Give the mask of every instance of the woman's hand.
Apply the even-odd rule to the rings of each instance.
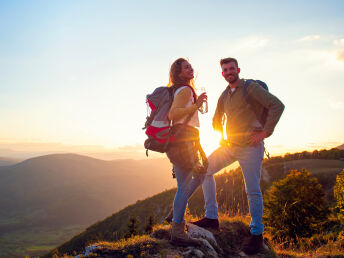
[[[197,108],[200,108],[201,107],[203,103],[207,101],[207,96],[205,91],[204,93],[203,93],[200,95],[198,97],[195,104],[196,104]]]

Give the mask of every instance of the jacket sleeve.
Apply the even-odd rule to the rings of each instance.
[[[275,96],[261,87],[261,86],[256,83],[251,83],[248,87],[248,96],[256,101],[263,106],[269,110],[267,117],[267,119],[263,129],[268,133],[271,135],[273,133],[274,129],[278,122],[284,110],[284,104]]]

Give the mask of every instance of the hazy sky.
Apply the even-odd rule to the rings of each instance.
[[[211,120],[217,99],[227,84],[220,74],[219,58],[232,56],[238,59],[242,77],[260,79],[268,84],[271,92],[284,102],[286,109],[273,135],[265,142],[273,152],[298,148],[316,148],[320,146],[333,146],[344,142],[343,130],[344,126],[344,1],[187,1],[163,1],[25,1],[1,0],[0,5],[0,143],[44,142],[79,145],[102,145],[110,148],[115,147],[142,144],[145,138],[142,128],[146,114],[145,96],[158,86],[167,84],[169,68],[172,62],[179,57],[187,57],[197,73],[196,86],[206,88],[209,98],[209,113],[201,116],[201,140],[208,152],[216,147],[218,139],[211,127]]]

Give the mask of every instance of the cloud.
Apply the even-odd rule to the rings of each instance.
[[[320,39],[320,35],[308,35],[304,37],[300,39],[298,40],[300,41],[312,41]]]
[[[337,39],[333,41],[334,45],[344,47],[344,38],[342,39]]]

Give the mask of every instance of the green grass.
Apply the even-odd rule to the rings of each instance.
[[[86,228],[83,224],[79,226],[67,227],[59,229],[54,228],[50,229],[45,229],[35,228],[30,230],[26,229],[14,231],[7,233],[2,234],[0,237],[0,257],[23,257],[27,255],[38,255],[49,251],[58,245],[58,244],[67,240],[72,236],[80,232]]]
[[[332,160],[312,159],[307,159],[303,160],[286,161],[287,168],[296,169],[300,169],[305,168],[310,171],[315,175],[318,174],[322,173],[326,173],[336,171],[338,174],[344,167],[344,162],[339,160]]]

